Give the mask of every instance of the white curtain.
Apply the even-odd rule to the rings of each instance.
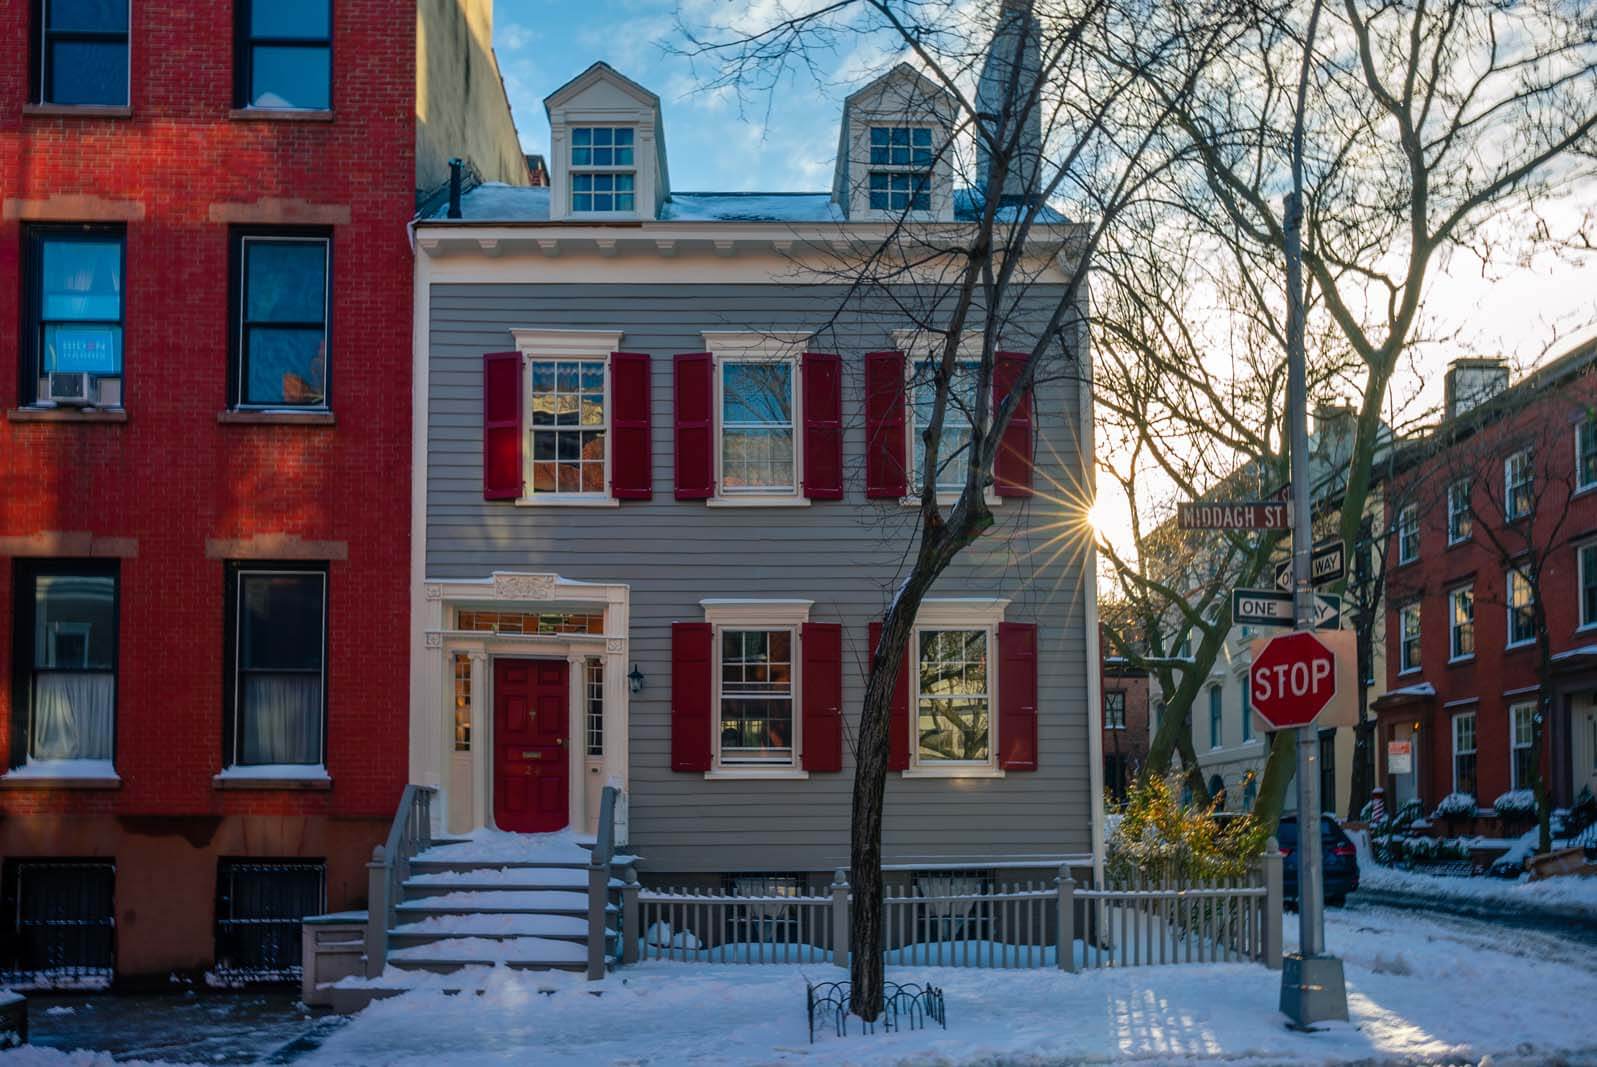
[[[319,764],[321,760],[321,680],[318,675],[252,674],[245,679],[241,747],[244,764]]]
[[[111,760],[113,754],[114,732],[114,674],[102,672],[84,673],[42,672],[35,675],[31,757],[40,760],[75,759]]]

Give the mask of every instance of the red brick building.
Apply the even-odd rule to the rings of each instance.
[[[298,964],[298,916],[363,901],[369,852],[384,837],[406,778],[412,259],[405,229],[417,199],[418,24],[388,1],[78,4],[37,0],[0,7],[0,514],[0,855],[5,859],[0,951],[8,985],[211,970],[241,978],[278,976]],[[450,19],[483,4],[447,4]]]
[[[1151,738],[1150,709],[1150,680],[1147,671],[1130,665],[1122,657],[1106,656],[1102,665],[1101,688],[1103,704],[1102,727],[1103,781],[1106,796],[1118,801],[1125,799],[1129,786],[1145,763]]]
[[[1447,374],[1447,418],[1430,436],[1400,451],[1385,491],[1393,534],[1387,557],[1387,691],[1374,705],[1378,718],[1378,780],[1387,790],[1389,808],[1417,796],[1426,814],[1451,792],[1472,795],[1486,816],[1501,796],[1529,788],[1536,767],[1545,777],[1554,806],[1568,805],[1585,788],[1597,789],[1597,414],[1597,341],[1580,346],[1509,388],[1507,367],[1490,360],[1459,360]],[[1533,599],[1539,587],[1551,657],[1549,704],[1541,705],[1542,677]],[[1543,705],[1542,745],[1535,745],[1535,716]],[[1533,568],[1541,572],[1534,588],[1529,578]]]

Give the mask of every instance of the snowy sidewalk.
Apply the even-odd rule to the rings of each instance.
[[[1275,1011],[1280,975],[1253,964],[1201,965],[1081,973],[894,968],[891,977],[939,984],[946,990],[949,1029],[838,1038],[828,1033],[809,1045],[804,1020],[804,976],[833,980],[841,973],[828,965],[743,967],[657,962],[625,969],[592,986],[577,975],[493,974],[480,997],[418,992],[376,1003],[297,1062],[327,1067],[357,1064],[458,1067],[488,1063],[564,1065],[1009,1063],[1092,1063],[1105,1062],[1269,1064],[1476,1062],[1489,1055],[1495,1066],[1556,1062],[1597,1063],[1597,1031],[1591,1024],[1590,1005],[1597,1002],[1597,973],[1516,950],[1515,934],[1483,924],[1444,926],[1400,912],[1331,912],[1327,942],[1345,960],[1353,1021],[1312,1034],[1291,1033]],[[0,1057],[0,1067],[109,1066],[109,1059],[26,1050]],[[1288,915],[1288,945],[1295,938],[1296,916]]]

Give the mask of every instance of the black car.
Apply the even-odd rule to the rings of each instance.
[[[1345,903],[1347,895],[1359,887],[1359,871],[1355,848],[1351,840],[1331,816],[1321,815],[1321,837],[1324,896],[1326,904],[1339,906]],[[1277,832],[1277,840],[1283,856],[1283,896],[1286,903],[1295,906],[1298,899],[1298,826],[1296,813],[1281,816]]]

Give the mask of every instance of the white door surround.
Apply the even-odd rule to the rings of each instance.
[[[414,605],[420,616],[421,646],[415,650],[418,684],[411,693],[410,780],[439,790],[433,807],[434,833],[492,827],[493,659],[566,659],[570,690],[568,743],[571,828],[584,833],[595,832],[598,794],[605,784],[618,783],[623,798],[616,812],[617,840],[625,841],[628,752],[628,664],[629,590],[627,585],[573,581],[549,573],[494,572],[483,579],[427,579]],[[603,633],[564,634],[499,633],[455,628],[461,609],[510,612],[576,612],[603,615]],[[602,755],[587,756],[587,661],[597,657],[604,667]],[[457,752],[455,748],[455,657],[466,656],[470,663],[470,752]]]

